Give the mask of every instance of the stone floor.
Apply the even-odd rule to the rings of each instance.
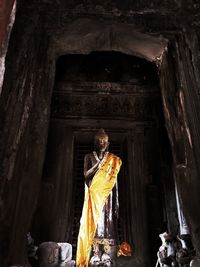
[[[147,267],[146,265],[142,263],[137,261],[135,258],[131,257],[119,257],[119,259],[118,257],[112,266],[113,267]],[[106,265],[98,265],[98,267],[103,267]],[[93,267],[95,266],[90,266]]]
[[[133,257],[121,257],[117,259],[116,262],[116,267],[139,267],[139,265]],[[141,264],[140,265],[142,267]]]

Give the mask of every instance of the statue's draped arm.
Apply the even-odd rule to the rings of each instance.
[[[92,164],[91,156],[90,154],[86,154],[84,158],[84,173],[85,181],[87,185],[88,186],[89,186],[91,181],[92,181],[92,179],[99,167],[100,162],[101,162],[100,160],[98,161],[94,164]]]

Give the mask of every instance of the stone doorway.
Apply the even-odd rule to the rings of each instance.
[[[166,217],[170,220],[173,228],[173,220],[169,218],[165,203],[170,198],[167,194],[163,196],[164,185],[163,180],[162,167],[170,164],[162,154],[164,149],[170,155],[170,150],[163,123],[161,99],[156,66],[144,60],[116,52],[106,51],[104,52],[94,52],[88,55],[67,55],[60,58],[57,62],[55,81],[51,107],[51,118],[40,198],[34,221],[33,231],[39,243],[46,240],[67,241],[73,244],[75,254],[78,229],[83,200],[83,154],[92,150],[93,135],[96,130],[103,127],[110,135],[113,152],[122,157],[123,165],[119,180],[120,201],[119,242],[126,241],[130,243],[133,248],[135,261],[143,263],[147,262],[151,259],[153,265],[156,260],[156,252],[159,245],[158,234],[166,229]],[[169,186],[173,184],[172,172],[168,171],[167,177]],[[169,202],[174,205],[173,196]],[[80,201],[76,202],[77,196],[80,196]],[[52,225],[47,225],[50,219]],[[46,208],[50,206],[51,210]]]

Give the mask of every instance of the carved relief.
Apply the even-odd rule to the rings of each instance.
[[[154,95],[159,93],[159,90],[157,86],[151,86],[143,85],[141,86],[137,84],[133,83],[124,83],[104,82],[84,82],[86,81],[78,82],[67,82],[63,81],[65,82],[58,82],[55,86],[54,91],[57,92],[67,92],[73,94],[77,92],[81,92],[84,94],[91,94],[96,92],[97,94],[102,93],[108,94],[111,93],[115,93],[117,94],[122,93],[126,93],[139,95],[144,94],[144,95],[151,94],[153,93]]]
[[[52,108],[52,117],[60,118],[65,117],[69,118],[72,117],[86,116],[93,117],[110,117],[114,118],[119,117],[130,117],[139,120],[149,119],[155,116],[157,104],[158,100],[159,101],[158,97],[152,96],[152,97],[129,95],[125,95],[117,94],[113,95],[109,94],[92,94],[88,95],[66,94],[57,92],[53,95]]]

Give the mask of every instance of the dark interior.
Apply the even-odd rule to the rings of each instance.
[[[104,127],[110,137],[110,144],[109,151],[121,157],[123,164],[119,176],[119,197],[120,207],[118,225],[118,243],[125,241],[129,242],[137,254],[148,253],[151,257],[151,264],[156,263],[156,252],[160,242],[157,234],[166,230],[166,202],[169,196],[163,194],[163,179],[168,179],[167,185],[173,187],[173,179],[171,170],[171,152],[164,124],[157,70],[155,66],[142,59],[115,52],[105,52],[94,52],[88,55],[68,55],[60,57],[57,62],[54,90],[52,100],[52,110],[47,147],[46,158],[44,165],[42,184],[39,201],[34,220],[32,233],[38,244],[48,240],[62,240],[73,244],[73,252],[75,257],[77,239],[84,195],[83,159],[85,154],[93,150],[93,136],[99,128]],[[131,99],[130,104],[135,104],[135,109],[125,110],[116,119],[116,114],[122,110],[112,111],[117,108],[113,100],[118,101],[119,106],[121,97]],[[110,103],[101,101],[103,96],[110,94],[109,90],[113,90],[115,99],[110,98]],[[92,115],[90,111],[92,105],[103,105],[103,113],[98,107]],[[65,95],[70,101],[59,101],[61,95]],[[164,168],[168,168],[168,173],[164,176],[163,172]],[[175,198],[171,198],[170,202],[174,205]],[[175,227],[172,217],[171,228]],[[88,87],[92,88],[93,92],[88,92]],[[141,235],[146,242],[141,242]],[[89,98],[91,102],[85,102]],[[73,109],[73,105],[78,108]],[[51,219],[51,224],[47,223]]]

